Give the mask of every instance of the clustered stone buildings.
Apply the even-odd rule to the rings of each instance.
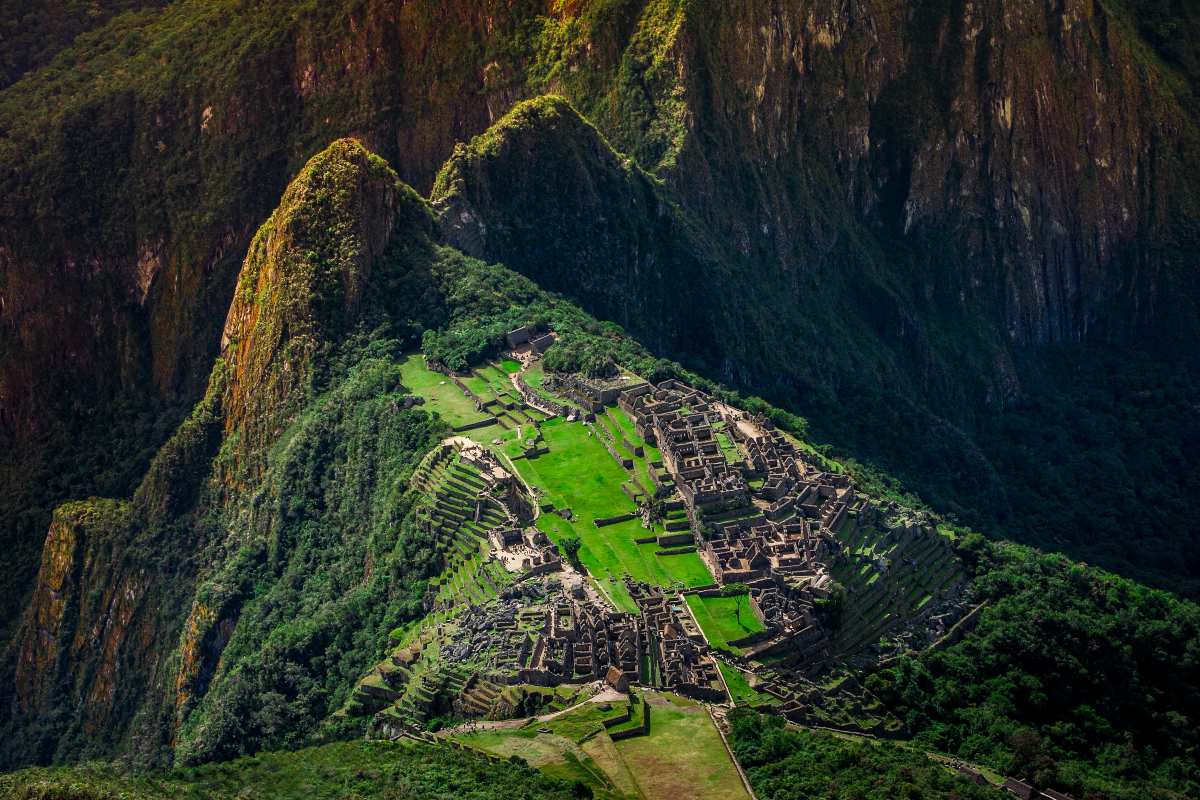
[[[652,385],[625,374],[603,380],[577,375],[551,375],[537,393],[517,375],[513,381],[523,400],[572,419],[593,420],[615,404],[629,416],[646,448],[617,431],[624,453],[609,452],[632,472],[631,453],[648,467],[649,494],[626,492],[646,520],[657,523],[659,547],[696,549],[716,582],[701,594],[720,593],[732,583],[748,587],[748,608],[767,630],[737,643],[749,658],[720,655],[754,672],[751,659],[774,647],[787,647],[789,665],[802,664],[794,686],[777,670],[759,678],[759,688],[779,698],[781,712],[803,716],[812,704],[802,672],[828,664],[836,652],[821,609],[838,589],[832,573],[848,533],[868,525],[901,545],[923,539],[927,523],[893,523],[887,508],[858,494],[846,475],[829,471],[763,416],[750,415],[677,380]],[[700,699],[721,701],[727,692],[719,667],[681,592],[626,579],[626,589],[638,612],[622,613],[563,562],[555,546],[533,523],[538,511],[523,482],[503,467],[490,450],[459,437],[449,449],[479,477],[476,482],[442,484],[422,522],[439,534],[463,525],[487,541],[489,554],[506,568],[514,582],[479,605],[452,598],[434,610],[453,612],[436,625],[437,654],[456,676],[472,675],[466,686],[485,687],[475,694],[491,699],[488,687],[553,686],[603,681],[620,688],[635,683],[668,689]],[[525,364],[553,343],[553,335],[521,328],[508,334],[509,342]],[[530,456],[543,453],[538,425],[532,424]],[[869,567],[886,576],[892,565],[880,555]],[[627,513],[598,524],[636,516]],[[549,388],[562,404],[544,396]],[[651,446],[662,455],[647,458]],[[364,686],[366,694],[385,690]]]
[[[801,647],[819,651],[825,639],[814,609],[815,602],[827,596],[834,582],[827,563],[839,545],[834,533],[861,509],[865,501],[857,496],[847,476],[821,470],[790,440],[762,417],[753,418],[673,379],[655,386],[646,383],[620,393],[617,404],[634,419],[637,431],[648,443],[660,448],[665,473],[656,480],[658,494],[668,500],[677,492],[685,505],[701,553],[719,584],[744,583],[750,587],[753,610],[770,630],[793,636]]]
[[[668,596],[661,588],[633,582],[627,586],[639,610],[636,614],[618,612],[592,601],[577,581],[569,586],[553,578],[538,584],[526,584],[495,603],[469,607],[449,630],[441,652],[452,661],[477,667],[491,683],[545,686],[601,680],[622,688],[632,682],[669,689],[695,698],[720,701],[725,695],[719,672],[701,633],[678,596]]]

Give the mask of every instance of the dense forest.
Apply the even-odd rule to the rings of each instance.
[[[978,785],[952,772],[920,751],[900,747],[892,743],[850,738],[787,727],[781,718],[740,710],[731,715],[730,741],[756,792],[762,797],[772,800],[805,800],[819,797],[828,800],[868,800],[872,798],[906,798],[910,800],[1002,800],[1009,795],[995,787]]]
[[[0,795],[9,800],[232,800],[392,800],[403,797],[430,800],[574,800],[590,795],[586,787],[549,778],[520,761],[502,762],[450,748],[375,742],[346,742],[282,753],[272,753],[194,768],[133,775],[107,766],[61,767],[0,774]]]
[[[978,573],[973,585],[976,600],[985,605],[973,630],[956,643],[919,655],[908,656],[868,677],[866,684],[902,718],[921,746],[985,764],[1005,774],[1025,777],[1040,787],[1066,789],[1081,797],[1136,798],[1178,798],[1196,796],[1200,787],[1200,608],[1167,592],[1151,589],[1104,571],[1013,544],[990,544],[977,534],[967,534],[958,547]]]

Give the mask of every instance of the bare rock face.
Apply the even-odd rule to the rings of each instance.
[[[57,509],[43,548],[41,565],[30,608],[29,622],[19,644],[16,677],[16,699],[20,713],[31,714],[47,708],[56,699],[49,693],[54,675],[62,660],[78,658],[79,653],[73,645],[77,639],[88,644],[87,627],[77,630],[77,618],[68,615],[68,607],[78,607],[87,585],[101,582],[105,576],[100,574],[107,566],[99,556],[106,538],[120,533],[126,524],[129,511],[128,504],[105,500],[70,503]],[[96,616],[111,621],[114,617],[105,610]]]
[[[12,89],[11,109],[23,108],[1,157],[15,169],[5,184],[7,227],[0,240],[3,330],[9,355],[0,369],[0,406],[9,436],[35,430],[54,387],[45,363],[85,379],[102,397],[136,382],[146,367],[160,393],[199,392],[242,254],[286,181],[308,156],[338,136],[355,135],[390,161],[405,179],[424,189],[456,143],[481,132],[521,100],[548,91],[565,95],[622,150],[674,187],[677,200],[746,260],[745,277],[804,285],[868,261],[929,306],[949,307],[963,315],[999,309],[990,330],[1006,341],[1029,343],[1129,337],[1132,331],[1196,324],[1193,297],[1175,298],[1182,275],[1169,274],[1162,251],[1176,246],[1194,176],[1195,119],[1178,98],[1180,76],[1157,60],[1127,22],[1098,5],[1074,0],[1048,10],[1036,2],[920,3],[902,13],[887,5],[644,2],[609,11],[578,2],[548,14],[536,4],[499,11],[489,3],[405,4],[375,0],[348,14],[331,9],[284,20],[248,8],[229,20],[199,16],[185,34],[219,44],[225,25],[272,32],[268,47],[233,67],[246,80],[218,80],[160,98],[135,87],[93,103],[82,90],[46,134],[27,99],[53,87],[39,75]],[[97,65],[96,83],[112,77]],[[166,73],[187,67],[168,60]]]
[[[965,316],[984,314],[999,344],[1124,339],[1182,315],[1195,321],[1194,295],[1182,300],[1162,290],[1167,283],[1182,287],[1179,263],[1145,235],[1147,231],[1178,247],[1187,229],[1173,205],[1194,192],[1195,118],[1180,101],[1179,76],[1146,57],[1147,45],[1101,5],[1069,2],[1048,10],[1041,3],[986,3],[916,4],[901,14],[890,6],[823,4],[792,11],[771,3],[743,4],[722,14],[685,14],[672,55],[677,92],[685,106],[675,167],[663,173],[683,202],[749,255],[778,266],[782,279],[827,281],[830,271],[858,271],[854,262],[873,261],[914,295],[915,321],[922,325],[947,309]],[[850,228],[879,243],[882,253],[859,252],[849,261],[840,252]]]
[[[56,510],[44,547],[36,587],[16,650],[15,713],[30,719],[56,716],[71,708],[77,716],[72,727],[83,737],[99,735],[114,721],[114,710],[142,685],[140,681],[126,681],[129,674],[153,675],[165,654],[161,649],[160,621],[154,607],[153,576],[144,568],[128,569],[122,555],[130,537],[131,505],[127,502],[95,499],[65,504]]]

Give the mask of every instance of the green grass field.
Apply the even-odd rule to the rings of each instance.
[[[525,731],[499,730],[454,736],[457,740],[472,748],[489,752],[504,758],[517,756],[549,776],[583,783],[592,789],[594,798],[628,798],[633,781],[626,775],[622,785],[618,785],[613,779],[579,743],[558,734],[537,734],[535,730]]]
[[[614,516],[634,510],[634,505],[619,487],[629,474],[611,457],[588,427],[552,419],[541,427],[551,452],[538,458],[518,461],[514,464],[527,481],[544,492],[546,498],[558,508],[571,508],[574,519],[569,522],[554,514],[543,514],[538,525],[556,542],[569,535],[578,536],[581,541],[580,560],[623,610],[635,610],[623,585],[624,576],[663,586],[679,582],[688,587],[708,585],[713,579],[696,552],[667,556],[656,556],[657,544],[636,545],[635,538],[651,535],[636,519],[597,529],[594,519]]]
[[[773,705],[778,704],[778,700],[771,695],[751,687],[745,675],[737,668],[718,661],[718,665],[734,702],[738,705]]]
[[[633,510],[633,504],[619,488],[627,476],[625,470],[617,464],[585,425],[568,423],[560,418],[543,422],[542,431],[550,454],[518,463],[518,468],[529,483],[543,491],[546,497],[558,507],[569,507],[578,518],[590,525],[594,519],[613,516]]]
[[[472,400],[463,394],[448,376],[430,370],[425,364],[423,356],[418,353],[406,357],[400,364],[402,379],[408,390],[425,398],[426,402],[425,408],[439,413],[451,426],[456,427],[483,419],[485,415],[477,411]]]
[[[661,454],[658,449],[647,444],[638,436],[632,419],[619,408],[613,407],[599,417],[597,424],[610,433],[618,451],[634,462],[633,478],[646,494],[653,494],[654,485],[650,475],[652,468],[649,462],[661,459]],[[634,447],[643,446],[644,456],[638,457],[621,443],[622,437]]]
[[[582,424],[569,423],[560,418],[544,421],[541,428],[549,453],[534,459],[519,459],[512,463],[523,478],[557,508],[570,508],[574,518],[569,522],[554,514],[543,514],[537,524],[555,543],[572,534],[582,540],[580,559],[605,592],[624,612],[637,610],[623,585],[625,576],[661,586],[681,585],[691,588],[713,584],[712,576],[696,552],[665,556],[656,555],[658,544],[636,544],[635,539],[661,532],[644,529],[637,519],[597,529],[593,520],[635,511],[635,505],[620,487],[632,476],[608,452],[598,437],[605,434]],[[427,398],[427,408],[438,411],[454,426],[481,419],[473,404],[447,377],[428,369],[420,355],[409,356],[401,365],[405,386]],[[498,439],[503,441],[497,449],[511,459],[523,450],[515,429],[493,425],[467,433],[472,439],[489,446]],[[481,368],[463,381],[482,397],[489,397],[505,387],[507,366]],[[644,444],[635,434],[632,420],[618,409],[610,409],[611,418],[598,423],[618,436],[622,433],[633,443]],[[648,488],[648,459],[659,458],[657,449],[646,447],[647,458],[637,458],[634,478]],[[532,430],[522,425],[523,434]]]
[[[743,800],[747,796],[736,770],[708,714],[698,703],[669,693],[645,692],[641,697],[651,705],[650,735],[613,743],[599,722],[620,713],[620,703],[612,703],[608,709],[594,703],[549,721],[469,734],[455,734],[453,738],[467,745],[505,757],[517,755],[552,776],[583,781],[600,798],[636,798],[640,800],[697,800],[715,798]]]
[[[621,702],[589,703],[551,720],[481,732],[453,734],[452,738],[466,745],[505,757],[516,755],[551,776],[581,781],[592,789],[596,798],[640,798],[634,779],[618,754],[614,744],[604,732],[603,720],[617,716],[624,709]]]
[[[644,696],[652,706],[649,736],[631,738],[616,743],[617,752],[634,777],[640,794],[648,800],[706,800],[713,798],[740,800],[748,797],[736,769],[707,713],[698,703],[672,695],[647,692]]]
[[[729,645],[729,641],[736,640],[765,629],[750,608],[748,599],[744,595],[741,601],[740,620],[737,612],[739,599],[735,597],[701,597],[697,595],[687,595],[686,600],[704,633],[712,646],[726,648],[737,652],[738,648]]]

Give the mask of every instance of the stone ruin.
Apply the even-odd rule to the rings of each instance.
[[[824,629],[816,609],[835,584],[830,565],[843,548],[837,535],[853,525],[889,525],[885,518],[894,511],[892,504],[875,502],[858,494],[847,475],[825,471],[813,458],[762,416],[751,416],[676,380],[632,386],[619,394],[616,403],[633,419],[639,436],[662,451],[662,475],[652,472],[660,504],[683,503],[697,548],[719,584],[743,583],[749,585],[752,609],[770,633],[763,649],[785,641],[815,668],[831,656],[829,632]],[[931,535],[932,527],[927,520],[908,520],[903,536]]]
[[[676,380],[654,385],[627,378],[601,382],[579,376],[554,376],[556,390],[595,414],[614,402],[632,418],[638,436],[661,451],[661,460],[649,463],[656,496],[641,508],[673,511],[666,533],[672,544],[693,543],[720,586],[744,582],[749,588],[748,606],[767,630],[740,643],[746,656],[720,655],[755,673],[754,656],[786,646],[786,663],[805,665],[803,671],[767,670],[758,686],[781,701],[782,712],[795,719],[807,719],[820,692],[803,674],[829,664],[834,652],[817,608],[835,584],[830,566],[843,554],[838,534],[862,525],[883,532],[884,540],[904,543],[929,534],[932,526],[918,515],[902,516],[897,505],[860,496],[846,475],[829,472],[763,417],[750,416]],[[520,577],[494,600],[459,607],[455,617],[437,625],[440,655],[453,674],[472,676],[462,681],[463,713],[483,714],[504,685],[552,686],[606,681],[611,685],[639,684],[659,687],[704,700],[723,702],[727,694],[714,656],[681,594],[625,579],[638,613],[620,613],[570,572],[552,576],[564,567],[556,547],[532,523],[536,513],[526,488],[488,449],[457,439],[457,457],[479,475],[470,515],[477,525],[490,521],[485,534],[491,556]],[[931,604],[925,615],[939,636],[961,616],[952,605]],[[536,331],[510,333],[519,347],[528,347]],[[871,565],[883,575],[894,566],[881,556]]]
[[[469,607],[456,621],[441,651],[444,658],[476,668],[487,680],[497,685],[527,684],[542,686],[598,681],[656,686],[700,699],[720,702],[726,697],[717,666],[681,595],[664,593],[663,589],[629,581],[628,588],[639,610],[636,615],[614,611],[579,594],[553,578],[541,584],[529,584],[491,604]]]

